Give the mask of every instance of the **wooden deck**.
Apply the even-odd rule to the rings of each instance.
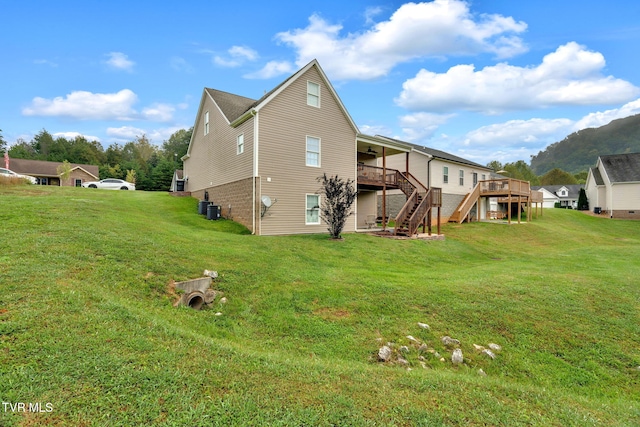
[[[529,182],[508,178],[479,181],[471,193],[467,194],[454,213],[448,221],[462,223],[465,219],[470,220],[470,214],[472,209],[481,197],[493,197],[497,198],[499,203],[508,204],[510,207],[512,204],[525,205],[527,209],[527,219],[531,221],[531,204],[534,203],[538,204],[543,202],[543,197],[542,192],[531,190]],[[503,216],[500,212],[489,211],[487,214],[491,219],[497,219]],[[508,213],[502,213],[509,223],[511,223],[511,208],[508,208]],[[520,222],[520,217],[518,214],[518,222]]]

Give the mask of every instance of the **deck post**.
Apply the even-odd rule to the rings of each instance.
[[[383,171],[382,182],[383,180],[382,193],[382,225],[383,231],[386,231],[387,220],[386,217],[386,151],[384,145],[382,148]]]
[[[518,207],[517,212],[518,224],[522,223],[521,222],[521,212],[520,214],[521,206],[521,196],[522,195],[518,194]]]
[[[441,208],[439,205],[437,208],[437,234],[440,235],[441,235]]]
[[[511,222],[511,214],[512,210],[511,205],[511,192],[509,188],[508,201],[508,223],[510,226]]]

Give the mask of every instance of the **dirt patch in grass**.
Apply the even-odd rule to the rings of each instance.
[[[319,308],[313,311],[313,314],[321,317],[326,320],[336,320],[345,319],[351,317],[351,313],[347,310],[327,307],[322,307],[324,308]]]

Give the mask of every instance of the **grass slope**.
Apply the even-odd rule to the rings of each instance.
[[[0,187],[0,228],[0,400],[11,404],[40,402],[49,412],[14,411],[4,403],[0,411],[0,426],[77,426],[344,425],[616,425],[640,424],[640,317],[640,222],[599,219],[575,211],[545,210],[543,217],[529,224],[511,225],[480,223],[444,226],[445,242],[398,241],[351,233],[342,241],[330,241],[326,235],[255,237],[231,221],[207,221],[196,214],[196,200],[157,193],[93,191],[84,188]],[[205,268],[219,271],[215,285],[229,301],[201,311],[174,307],[170,283],[199,276]],[[374,361],[379,347],[388,341],[411,348],[406,357],[412,369]],[[460,340],[466,363],[455,367],[439,339],[446,334]],[[425,351],[423,367],[407,335],[415,336],[446,358],[445,363]],[[493,343],[503,346],[494,361],[476,351],[472,345]],[[429,323],[431,331],[418,328],[417,322]]]

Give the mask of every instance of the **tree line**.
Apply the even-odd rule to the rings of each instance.
[[[8,148],[9,158],[15,158],[94,165],[99,166],[100,179],[113,178],[135,180],[136,188],[141,190],[156,191],[169,191],[175,169],[182,169],[182,158],[187,152],[193,128],[178,130],[159,146],[153,145],[145,135],[140,136],[133,140],[124,144],[113,143],[106,149],[97,141],[89,141],[81,135],[71,139],[60,136],[56,138],[44,129],[28,141],[19,139],[16,144]],[[7,149],[0,130],[0,153]]]
[[[522,160],[510,163],[503,164],[495,160],[488,163],[487,167],[492,169],[496,172],[507,177],[529,182],[533,186],[558,185],[586,184],[587,172],[585,171],[576,174],[572,174],[559,168],[555,168],[540,176],[536,175],[530,166]]]

